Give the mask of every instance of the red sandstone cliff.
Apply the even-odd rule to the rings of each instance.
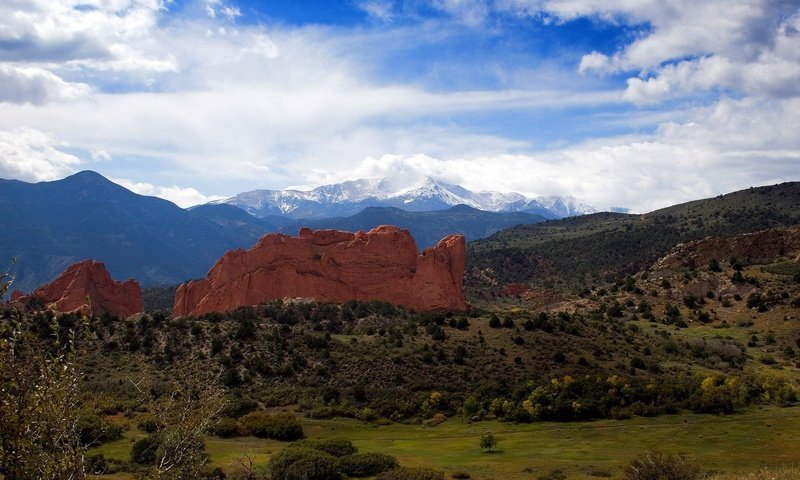
[[[726,261],[733,257],[747,264],[757,264],[773,262],[784,256],[795,257],[800,253],[800,227],[769,229],[753,233],[738,235],[732,238],[712,237],[685,243],[677,246],[655,264],[654,269],[695,268],[705,266],[713,259],[720,261]]]
[[[88,311],[87,296],[91,305],[91,311],[95,314],[107,313],[115,316],[126,317],[144,311],[140,288],[137,282],[130,279],[124,282],[118,282],[113,280],[102,262],[90,260],[84,260],[69,267],[55,280],[51,283],[41,286],[29,295],[22,295],[16,291],[12,296],[12,301],[23,304],[34,298],[42,299],[48,307],[64,313],[80,311],[84,312]]]
[[[213,266],[205,279],[181,284],[176,293],[173,317],[228,311],[241,306],[250,306],[278,298],[308,297],[323,301],[380,300],[421,311],[444,310],[462,310],[466,308],[462,288],[462,280],[465,262],[465,241],[462,235],[448,235],[436,245],[420,253],[413,238],[407,230],[391,226],[380,226],[368,232],[353,233],[331,230],[312,231],[306,228],[301,229],[298,238],[275,233],[266,235],[251,249],[229,251]]]

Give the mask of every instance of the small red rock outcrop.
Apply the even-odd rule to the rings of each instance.
[[[800,251],[800,227],[769,229],[753,233],[738,235],[732,238],[712,237],[685,243],[677,246],[654,265],[655,270],[685,268],[696,268],[708,265],[711,260],[726,261],[733,257],[747,264],[760,264],[772,262],[786,256],[795,257]]]
[[[239,249],[227,252],[212,268],[205,279],[184,283],[177,289],[172,317],[229,311],[242,306],[253,306],[273,299],[304,297],[323,301],[380,300],[420,311],[447,310],[462,310],[466,308],[462,287],[465,258],[465,241],[462,235],[448,235],[436,245],[420,253],[413,238],[407,230],[391,226],[379,226],[368,232],[352,232],[301,229],[298,237],[268,233],[250,250]]]
[[[137,282],[131,279],[124,282],[114,281],[102,262],[91,260],[84,260],[69,267],[53,282],[40,287],[28,295],[22,295],[18,292],[12,293],[12,302],[23,304],[34,298],[42,299],[47,307],[65,313],[90,311],[95,314],[107,313],[119,317],[127,317],[144,311],[140,287]]]

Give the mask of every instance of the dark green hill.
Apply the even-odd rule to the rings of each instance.
[[[245,232],[257,239],[265,233],[278,231],[278,227],[272,223],[264,219],[258,218],[235,206],[224,204],[205,204],[189,208],[192,213],[206,218],[226,228]]]
[[[235,228],[221,225],[197,213],[185,210],[165,200],[136,194],[108,180],[95,172],[85,171],[57,181],[32,184],[14,180],[0,180],[0,217],[3,223],[0,246],[4,262],[16,257],[14,288],[28,291],[54,278],[72,263],[88,258],[103,261],[115,279],[135,278],[144,285],[171,284],[202,276],[226,250],[254,244],[261,235],[251,228]]]
[[[664,254],[676,244],[709,236],[729,236],[775,227],[800,224],[800,182],[790,182],[772,186],[753,188],[716,197],[677,205],[641,215],[602,213],[510,228],[485,239],[468,244],[467,285],[478,288],[513,282],[547,284],[562,282],[574,286],[597,279],[636,272]]]
[[[303,226],[315,229],[335,229],[351,231],[369,230],[384,223],[408,229],[414,237],[420,249],[434,245],[446,235],[457,233],[465,235],[468,241],[486,237],[500,230],[515,225],[537,223],[545,220],[543,216],[519,212],[487,212],[464,205],[458,205],[445,210],[420,212],[416,211],[407,211],[392,207],[369,207],[354,216],[312,220],[305,220],[280,228],[283,232],[294,235]]]

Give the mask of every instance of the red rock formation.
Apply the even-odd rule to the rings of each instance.
[[[130,279],[124,282],[118,282],[113,280],[102,262],[90,260],[85,260],[69,267],[55,280],[51,283],[41,286],[29,295],[22,295],[16,294],[11,297],[13,301],[23,304],[34,298],[42,299],[48,307],[64,313],[79,312],[88,312],[90,307],[93,314],[107,313],[119,317],[126,317],[144,311],[140,287],[136,281]]]
[[[732,238],[710,237],[678,245],[669,253],[655,264],[654,269],[696,268],[706,266],[713,258],[721,262],[727,261],[732,257],[747,264],[760,264],[772,262],[786,256],[794,257],[800,250],[800,227],[769,229],[753,233],[738,235]]]
[[[266,235],[251,249],[228,251],[209,271],[207,278],[182,284],[176,292],[173,317],[228,311],[241,306],[251,306],[274,299],[302,297],[324,301],[381,300],[421,311],[444,310],[462,310],[466,308],[462,288],[462,282],[465,260],[465,243],[462,235],[450,235],[431,248],[418,252],[415,241],[408,231],[391,226],[380,226],[370,231],[353,233],[331,230],[312,231],[306,228],[301,229],[298,238],[275,233]]]

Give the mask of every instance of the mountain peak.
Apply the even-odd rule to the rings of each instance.
[[[90,170],[83,170],[66,177],[59,181],[69,183],[79,182],[84,183],[102,182],[105,183],[113,183],[102,175],[97,172]]]
[[[227,199],[214,202],[235,205],[258,217],[278,215],[296,219],[304,218],[311,219],[352,215],[368,207],[394,207],[409,211],[427,211],[444,210],[457,205],[466,205],[474,209],[497,212],[522,212],[538,214],[548,218],[558,218],[594,212],[594,208],[571,196],[528,198],[518,193],[505,193],[493,191],[472,191],[461,186],[444,182],[431,176],[420,176],[411,181],[407,178],[389,177],[375,179],[361,179],[317,187],[312,190],[257,190],[243,193]]]

